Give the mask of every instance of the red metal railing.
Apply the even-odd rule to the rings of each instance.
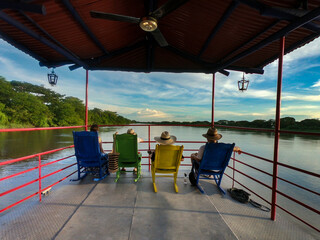
[[[37,195],[39,196],[39,201],[43,200],[42,199],[41,193],[46,190],[66,179],[73,174],[78,171],[75,171],[62,178],[48,186],[42,188],[42,180],[57,173],[67,169],[77,164],[75,163],[71,164],[67,166],[50,173],[42,176],[42,168],[50,165],[70,158],[75,155],[72,155],[53,161],[43,164],[41,158],[42,156],[58,152],[67,149],[75,147],[72,145],[69,146],[44,152],[27,156],[14,159],[2,162],[0,162],[0,166],[2,166],[19,162],[34,158],[38,158],[38,166],[30,168],[26,170],[16,173],[0,178],[0,184],[4,181],[35,170],[38,169],[38,178],[32,180],[10,189],[6,191],[0,193],[0,198],[32,184],[38,182],[38,191],[33,193],[32,194],[17,201],[7,206],[2,209],[0,209],[0,213],[5,211]]]
[[[234,181],[267,203],[271,205],[271,203],[253,190],[247,187],[240,182],[235,179],[235,172],[236,172],[261,185],[271,190],[272,190],[272,186],[270,186],[247,174],[235,168],[235,164],[236,162],[269,176],[272,177],[272,174],[269,173],[251,165],[237,159],[233,156],[231,159],[233,160],[233,167],[228,167],[233,170],[233,176],[226,174],[225,175],[232,179],[234,186]],[[317,214],[320,214],[320,211],[282,192],[276,189],[276,193],[281,195],[290,200]],[[284,207],[277,204],[275,205],[278,207],[300,221],[317,231],[320,232],[320,229],[319,229],[301,218],[294,214]],[[316,177],[320,179],[320,174],[319,174],[301,169],[282,163],[278,163],[278,165],[292,169],[308,175]],[[320,196],[320,193],[317,192],[290,181],[282,178],[278,176],[277,179],[284,181],[294,186],[309,192],[318,196]],[[246,152],[241,153],[267,162],[272,163],[272,161]]]
[[[14,163],[32,158],[38,157],[38,166],[1,178],[0,179],[0,183],[4,180],[39,169],[39,177],[12,189],[0,193],[0,197],[8,194],[36,182],[39,183],[38,191],[0,210],[0,213],[20,203],[37,195],[39,195],[39,199],[41,202],[41,192],[55,185],[69,177],[77,171],[74,171],[63,178],[42,189],[41,180],[46,178],[71,167],[77,163],[74,163],[65,167],[43,176],[41,170],[44,167],[67,159],[75,155],[68,156],[45,164],[41,164],[41,156],[64,150],[65,149],[74,147],[72,146],[61,148],[24,157],[10,160],[4,162],[0,162],[0,166]],[[257,179],[249,174],[242,171],[236,167],[236,163],[258,172],[272,178],[273,174],[258,168],[236,158],[233,153],[232,162],[229,167],[232,171],[232,176],[226,173],[226,176],[232,179],[232,187],[236,183],[249,191],[259,198],[266,202],[267,204],[271,205],[272,203],[265,198],[248,187],[237,179],[235,173],[239,174],[270,190],[274,189],[262,181]],[[285,193],[275,189],[276,194],[278,194],[311,211],[320,215],[320,211],[304,203]],[[151,126],[178,126],[174,124],[162,125],[138,124],[136,126],[146,126],[148,129],[148,140],[142,143],[148,144],[148,148],[139,149],[140,152],[145,152],[151,149],[151,143],[155,143],[155,141],[151,141]],[[284,164],[279,162],[278,165],[310,176],[320,178],[320,174],[304,170],[290,165]],[[316,227],[309,223],[279,204],[276,204],[277,207],[315,230],[319,232],[320,230]],[[277,176],[278,179],[317,196],[320,196],[318,192]],[[247,156],[270,164],[274,164],[272,160],[243,151],[241,156]],[[268,132],[273,132],[272,130],[268,129],[245,128],[241,127],[234,127],[217,125],[217,127],[232,128],[242,130],[256,130]],[[74,126],[72,127],[66,127],[31,129],[29,131],[40,130],[64,129],[69,128],[81,128],[85,126]],[[144,159],[148,159],[148,163],[143,163],[142,165],[148,166],[149,172],[151,165],[149,156],[143,156]],[[203,141],[176,141],[179,143],[206,143]],[[278,132],[300,134],[309,134],[304,132],[284,131],[280,131]],[[130,126],[128,125],[100,125],[105,127],[126,126]],[[184,148],[185,152],[197,151],[199,149],[192,149]],[[207,127],[210,125],[182,125],[185,126],[196,126]],[[308,135],[320,136],[320,133],[312,133]],[[180,166],[191,166],[191,164],[184,163]],[[12,131],[20,131],[20,129],[9,129]],[[105,144],[112,144],[112,142],[102,142]],[[9,132],[5,129],[0,132]],[[185,158],[190,158],[190,156],[185,156]],[[107,153],[112,150],[106,150]],[[21,129],[21,131],[25,131],[25,129]]]

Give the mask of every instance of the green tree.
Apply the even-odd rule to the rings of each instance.
[[[307,119],[300,121],[300,124],[299,124],[302,129],[311,129],[309,130],[316,129],[320,129],[320,120],[318,119]]]
[[[16,93],[8,105],[6,109],[6,113],[11,123],[16,123],[36,126],[37,127],[42,127],[49,126],[51,123],[52,115],[49,110],[47,106],[42,103],[37,97],[30,94],[24,93]]]
[[[295,126],[296,123],[295,118],[291,117],[283,117],[285,118],[281,118],[280,121],[280,128],[282,129],[287,128],[291,128],[289,127]]]
[[[8,122],[8,118],[4,112],[3,111],[5,107],[6,106],[2,103],[0,103],[0,125],[6,125]]]

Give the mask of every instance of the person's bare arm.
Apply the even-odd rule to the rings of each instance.
[[[100,148],[100,152],[103,153],[104,153],[103,147],[102,146],[102,142],[99,143]]]
[[[202,160],[199,158],[197,153],[193,153],[192,155],[191,153],[191,160],[195,160],[199,162]]]

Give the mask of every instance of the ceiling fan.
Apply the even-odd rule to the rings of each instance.
[[[107,13],[95,11],[90,11],[91,17],[96,18],[104,19],[113,21],[128,22],[138,24],[143,31],[149,32],[161,47],[169,46],[168,44],[158,27],[158,20],[178,8],[189,0],[168,0],[164,5],[153,11],[150,9],[149,13],[145,16],[138,18],[130,16],[120,15],[111,13]],[[153,1],[149,1],[152,6]],[[149,8],[153,8],[150,5]]]

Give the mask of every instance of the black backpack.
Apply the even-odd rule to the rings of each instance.
[[[247,203],[249,202],[249,198],[250,194],[245,191],[241,189],[234,188],[230,188],[229,190],[228,188],[228,191],[233,199],[234,199],[242,203]]]

